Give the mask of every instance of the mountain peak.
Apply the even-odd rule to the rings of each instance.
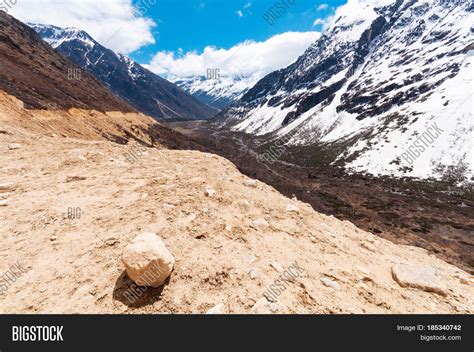
[[[467,55],[472,43],[472,30],[470,26],[473,7],[467,2],[451,1],[352,0],[338,9],[320,39],[305,52],[295,63],[284,69],[267,75],[245,94],[240,101],[221,115],[222,119],[236,131],[282,138],[290,145],[331,145],[335,153],[331,162],[352,171],[384,175],[442,179],[450,168],[457,169],[464,179],[469,179],[474,173],[468,132],[473,130],[473,111],[469,103],[472,89],[471,60]],[[433,145],[423,147],[424,157],[408,158],[406,148],[414,149],[419,137],[435,124],[444,132],[433,141]]]
[[[78,66],[86,70],[108,87],[119,97],[132,105],[140,111],[159,120],[182,120],[205,119],[212,117],[216,114],[217,110],[199,101],[170,82],[156,75],[128,57],[120,53],[116,53],[100,44],[84,31],[76,28],[64,28],[48,25],[29,24],[33,29],[49,44]]]
[[[85,45],[91,48],[98,44],[89,34],[84,31],[74,27],[69,27],[63,28],[51,25],[28,23],[29,26],[33,29],[49,44],[55,49],[62,45],[63,43],[71,41],[77,40],[81,42]]]
[[[126,112],[135,111],[132,106],[115,97],[111,92],[103,87],[99,82],[86,72],[81,73],[80,79],[73,80],[68,78],[68,73],[79,69],[78,67],[69,61],[48,45],[29,27],[4,12],[0,11],[0,38],[9,38],[9,40],[0,40],[0,67],[0,89],[22,101],[25,107],[32,109],[66,110],[72,108],[82,109],[87,108],[99,111],[114,111],[118,110]],[[17,57],[18,52],[33,52],[35,55]],[[47,66],[44,62],[52,62],[53,64]]]

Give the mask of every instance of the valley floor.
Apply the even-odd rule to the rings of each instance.
[[[104,140],[91,141],[32,133],[2,125],[0,163],[2,170],[0,197],[0,267],[3,273],[18,262],[28,271],[17,278],[0,297],[0,313],[203,313],[221,302],[228,313],[474,313],[474,278],[464,271],[443,261],[421,248],[399,245],[359,229],[351,223],[318,213],[308,204],[284,196],[272,187],[242,175],[232,163],[218,156],[195,151],[178,151],[139,147],[133,141],[124,146]],[[120,259],[123,248],[136,236],[147,231],[159,233],[176,260],[175,269],[166,285],[159,289],[139,289],[128,279]],[[435,271],[440,295],[421,288],[402,287],[394,280],[393,271],[396,266],[408,264]],[[266,290],[292,265],[298,265],[303,273],[287,281],[274,304],[260,304]],[[126,156],[132,151],[138,156],[132,164]],[[129,301],[130,290],[136,293],[136,300]]]

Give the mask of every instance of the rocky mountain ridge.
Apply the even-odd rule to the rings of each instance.
[[[334,151],[333,163],[352,171],[400,177],[441,178],[448,173],[458,171],[458,180],[468,180],[474,176],[472,146],[473,129],[472,82],[472,71],[474,47],[473,34],[474,4],[469,1],[351,0],[336,11],[334,18],[319,40],[311,47],[291,66],[267,75],[243,96],[241,100],[218,116],[219,121],[237,131],[264,136],[269,140],[284,139],[287,145],[313,146],[319,145]],[[440,133],[425,139],[426,131],[434,125]]]
[[[171,121],[201,119],[207,119],[213,117],[219,110],[201,102],[172,83],[153,73],[124,55],[118,54],[100,44],[84,31],[74,28],[61,28],[49,25],[31,24],[29,25],[47,42],[53,47],[82,69],[90,73],[103,83],[120,98],[126,101],[140,111],[160,121]]]

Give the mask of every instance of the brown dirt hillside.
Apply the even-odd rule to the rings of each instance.
[[[25,109],[34,109],[66,110],[72,108],[92,109],[104,112],[109,111],[136,112],[132,107],[118,98],[92,76],[84,70],[81,70],[52,48],[38,36],[33,29],[0,10],[0,89],[24,102]]]
[[[0,99],[0,243],[0,275],[18,262],[28,271],[16,278],[0,298],[0,313],[203,313],[222,302],[226,313],[431,313],[474,313],[474,278],[462,270],[435,257],[423,249],[394,244],[357,228],[352,223],[316,213],[308,204],[285,197],[271,187],[243,176],[232,163],[218,156],[197,151],[173,151],[165,148],[169,144],[185,142],[157,132],[154,148],[140,148],[135,163],[129,163],[125,155],[138,148],[135,138],[150,142],[155,138],[147,136],[150,120],[139,114],[108,114],[74,109],[67,111],[29,111],[22,109],[21,102],[3,94]],[[144,232],[154,232],[160,235],[177,261],[169,281],[162,288],[140,290],[126,277],[121,259],[122,250],[135,237]],[[394,280],[393,271],[400,265],[415,266],[433,274],[414,280],[434,283],[443,294],[427,292],[425,288],[402,287]],[[263,295],[284,270],[296,263],[303,272],[287,282],[274,303],[265,302]],[[133,303],[126,298],[131,289],[139,294]],[[129,143],[121,145],[116,140]]]
[[[160,124],[150,117],[137,113],[105,112],[73,108],[66,111],[42,110],[25,110],[23,102],[5,93],[0,90],[0,128],[8,126],[15,131],[26,129],[35,134],[46,135],[54,137],[66,137],[93,140],[104,139],[121,144],[125,144],[130,140],[134,140],[143,145],[168,148],[169,149],[203,149],[200,145],[194,143],[191,139]]]

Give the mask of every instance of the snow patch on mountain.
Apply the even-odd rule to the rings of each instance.
[[[126,65],[128,69],[128,73],[129,77],[133,79],[135,81],[139,79],[144,77],[143,70],[137,63],[128,57],[121,54],[117,54],[118,58]]]
[[[221,76],[217,79],[209,79],[205,76],[191,77],[186,77],[182,78],[174,76],[168,76],[167,79],[174,83],[184,90],[207,103],[220,109],[226,108],[234,102],[238,100],[253,86],[263,77],[269,72],[258,72],[250,76],[241,76],[237,77],[227,76]]]
[[[288,144],[303,145],[315,144],[346,145],[334,161],[350,170],[382,175],[442,178],[448,169],[459,169],[468,180],[474,175],[472,150],[473,130],[473,40],[474,6],[472,2],[440,0],[435,1],[369,0],[352,0],[338,9],[322,37],[293,64],[285,69],[267,75],[244,95],[239,102],[222,115],[233,130],[253,134],[287,138]],[[444,131],[418,155],[407,156],[406,152],[427,129],[434,124]]]
[[[69,41],[78,40],[88,47],[92,48],[98,43],[93,39],[85,32],[79,29],[71,27],[66,28],[62,28],[50,25],[36,24],[29,23],[28,25],[38,33],[42,33],[44,35],[44,39],[48,44],[54,48],[58,48],[60,46],[64,43]]]

